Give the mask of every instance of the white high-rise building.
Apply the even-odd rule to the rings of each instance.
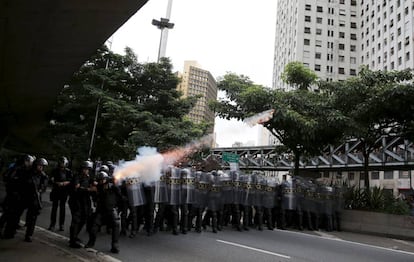
[[[414,29],[413,25],[414,21],[413,16],[414,1],[410,0],[375,0],[364,0],[358,1],[359,8],[358,12],[359,18],[359,34],[358,38],[359,46],[359,63],[367,65],[373,70],[400,70],[408,68],[414,68],[414,47],[413,43]]]
[[[399,70],[407,68],[414,68],[414,49],[413,40],[414,20],[413,15],[414,1],[409,0],[279,0],[278,4],[275,47],[273,84],[273,88],[289,88],[280,78],[286,64],[292,61],[300,61],[317,73],[321,80],[340,80],[357,74],[360,65],[366,65],[373,70]]]
[[[279,0],[277,7],[277,19],[275,41],[274,66],[273,73],[273,88],[281,88],[289,91],[289,86],[282,81],[281,76],[286,65],[293,61],[300,61],[316,73],[320,79],[330,81],[343,80],[351,76],[357,75],[360,65],[366,65],[373,70],[401,70],[407,68],[414,68],[414,0]],[[275,142],[269,138],[270,144]]]
[[[347,0],[280,0],[278,4],[275,47],[274,64],[273,87],[288,89],[289,87],[282,82],[281,75],[286,64],[292,61],[301,61],[306,66],[315,71],[319,78],[325,80],[340,80],[357,74],[359,45],[358,40],[359,33],[358,29],[359,21],[359,15],[357,1]]]

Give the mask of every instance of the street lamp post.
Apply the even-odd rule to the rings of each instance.
[[[172,0],[169,0],[167,8],[167,11],[166,18],[160,18],[160,20],[153,19],[152,21],[152,25],[156,26],[157,28],[161,30],[160,40],[157,61],[158,63],[161,57],[165,57],[166,51],[166,46],[168,35],[168,29],[172,29],[174,27],[174,23],[170,23],[169,21],[171,13],[172,4]]]

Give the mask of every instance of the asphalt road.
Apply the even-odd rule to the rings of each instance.
[[[120,244],[121,252],[115,256],[109,253],[111,237],[102,231],[98,237],[95,249],[106,253],[122,261],[178,261],[182,262],[189,261],[235,261],[239,262],[264,261],[369,261],[394,261],[414,261],[414,242],[373,236],[341,232],[306,231],[302,232],[277,230],[271,231],[267,230],[261,231],[253,229],[249,231],[239,232],[230,228],[226,228],[217,235],[208,230],[200,234],[193,231],[185,235],[174,236],[169,232],[161,232],[149,237],[142,231],[133,239],[126,237],[121,237]],[[47,228],[49,223],[50,205],[46,204],[38,220],[38,226]],[[65,231],[59,233],[68,236],[70,221],[70,213],[68,209]],[[83,230],[80,237],[86,243],[88,238],[87,233]]]
[[[401,261],[414,262],[414,242],[374,236],[344,232],[305,231],[301,232],[295,231],[270,230],[258,231],[253,228],[249,231],[239,232],[227,227],[223,231],[215,234],[208,230],[200,234],[193,231],[185,235],[174,236],[169,232],[161,232],[149,237],[142,231],[133,239],[126,237],[121,237],[120,244],[121,252],[115,255],[110,253],[110,236],[103,232],[98,235],[95,249],[122,261],[166,261],[170,262],[177,261],[183,262],[188,261],[218,261],[256,262],[273,261],[349,261],[390,261],[394,262]],[[49,227],[50,203],[46,201],[37,222],[38,226],[45,228]],[[67,207],[65,232],[55,232],[68,238],[70,221],[70,213]],[[88,237],[84,229],[80,236],[86,244]],[[70,253],[71,248],[67,247]]]

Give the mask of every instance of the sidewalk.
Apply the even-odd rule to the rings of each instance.
[[[33,242],[29,243],[23,241],[24,237],[24,228],[18,231],[14,239],[0,239],[0,256],[2,261],[16,261],[20,262],[31,261],[51,261],[55,262],[72,261],[80,261],[85,262],[89,261],[110,262],[116,262],[120,260],[93,249],[73,249],[68,247],[68,238],[44,229],[40,227],[36,227],[33,238]]]

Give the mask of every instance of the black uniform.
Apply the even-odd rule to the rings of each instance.
[[[82,174],[74,176],[71,185],[71,192],[69,196],[69,201],[68,201],[72,216],[72,219],[70,229],[70,246],[76,248],[80,248],[81,246],[79,243],[78,235],[81,230],[86,223],[89,218],[91,214],[91,193],[93,186],[88,174]]]
[[[47,177],[45,173],[41,170],[37,169],[36,163],[29,172],[25,172],[19,177],[21,201],[20,205],[20,215],[24,209],[27,209],[26,220],[26,230],[25,241],[30,242],[32,241],[31,238],[34,232],[36,221],[41,209],[42,209],[42,205],[40,197],[40,193],[45,191],[47,183]]]
[[[111,252],[115,253],[119,253],[119,245],[118,247],[119,240],[120,218],[118,213],[118,209],[122,208],[122,198],[120,189],[112,183],[102,182],[97,185],[96,206],[96,211],[92,217],[92,224],[91,228],[89,232],[89,239],[88,244],[84,247],[93,247],[95,243],[98,231],[101,225],[105,224],[111,229],[112,233],[112,245]]]
[[[56,222],[57,212],[59,206],[59,230],[63,231],[65,219],[65,207],[67,199],[69,194],[70,188],[70,182],[73,178],[72,173],[68,168],[62,167],[58,167],[52,171],[51,175],[52,183],[52,190],[50,194],[50,199],[52,202],[52,209],[51,213],[49,230],[54,230]]]

